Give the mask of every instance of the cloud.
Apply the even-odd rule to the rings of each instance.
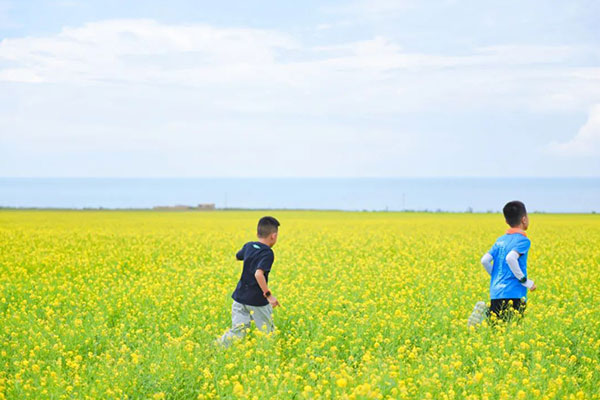
[[[63,29],[55,34],[9,38],[0,41],[0,156],[0,175],[70,174],[73,165],[84,166],[80,173],[98,176],[139,175],[191,175],[238,176],[242,175],[341,176],[377,175],[382,176],[452,174],[436,163],[454,158],[453,154],[480,152],[476,134],[463,131],[461,119],[481,114],[504,116],[531,111],[578,110],[600,102],[600,68],[572,66],[579,55],[590,51],[584,47],[513,45],[478,46],[457,55],[408,50],[402,43],[383,35],[332,43],[323,38],[316,42],[279,30],[217,27],[205,24],[168,24],[146,19],[122,19],[100,21]],[[277,169],[252,162],[264,151],[274,155]]]
[[[570,52],[568,47],[502,46],[481,47],[468,56],[443,56],[414,53],[403,53],[399,45],[381,36],[369,39],[334,46],[302,47],[289,36],[280,32],[251,29],[234,29],[214,28],[204,25],[165,25],[149,20],[111,20],[87,24],[79,28],[66,28],[57,35],[48,37],[6,39],[0,42],[0,58],[23,65],[23,70],[36,72],[47,81],[75,81],[81,79],[93,80],[99,76],[106,78],[116,78],[121,76],[123,80],[142,80],[158,77],[148,73],[141,76],[133,69],[155,70],[155,74],[182,71],[199,72],[214,72],[209,68],[227,66],[233,70],[240,66],[246,67],[276,65],[284,69],[288,67],[322,67],[383,70],[421,68],[443,68],[467,66],[490,66],[502,62],[503,66],[562,61]],[[310,56],[296,63],[287,63],[284,57],[277,57],[280,50],[294,51]],[[178,67],[177,59],[171,62],[170,69],[160,62],[162,58],[181,57],[186,55],[191,62]]]
[[[590,110],[588,119],[573,138],[566,142],[558,142],[554,141],[547,146],[547,151],[553,154],[569,157],[590,156],[600,156],[600,104],[596,104]]]
[[[259,100],[251,102],[253,107],[281,107],[289,103],[308,105],[348,108],[348,91],[357,96],[379,99],[377,106],[392,112],[450,102],[455,105],[480,105],[483,101],[496,105],[505,101],[504,92],[535,108],[542,103],[552,107],[551,99],[556,99],[563,107],[568,100],[580,98],[574,108],[600,93],[600,89],[589,89],[588,81],[599,77],[577,75],[560,64],[579,50],[562,46],[493,46],[476,48],[469,54],[458,56],[404,52],[401,45],[382,36],[330,46],[307,46],[292,36],[278,31],[254,29],[220,28],[200,24],[186,25],[169,25],[150,20],[107,20],[64,29],[54,36],[3,39],[0,43],[0,59],[7,67],[0,67],[0,81],[31,83],[129,84],[138,83],[157,85],[185,85],[223,93],[233,107],[238,107],[231,100],[230,91]],[[560,87],[563,81],[569,81],[569,88]]]
[[[534,46],[512,45],[479,47],[464,55],[445,55],[404,51],[401,44],[382,36],[332,45],[308,45],[292,35],[280,31],[248,28],[219,28],[204,24],[174,25],[148,20],[106,20],[64,29],[56,35],[4,39],[0,43],[0,82],[33,84],[78,85],[92,90],[102,87],[146,85],[160,87],[165,97],[181,87],[192,88],[204,94],[201,103],[218,113],[287,114],[338,117],[348,115],[389,115],[432,109],[459,110],[482,108],[548,110],[581,109],[600,98],[599,74],[592,69],[582,74],[564,65],[564,61],[583,49],[560,46]]]
[[[186,75],[185,56],[194,61],[198,78],[224,65],[234,67],[262,65],[271,63],[277,49],[291,46],[290,40],[284,35],[268,31],[248,29],[218,29],[205,25],[164,25],[151,20],[110,20],[94,23],[89,23],[77,28],[65,28],[57,35],[46,37],[28,37],[3,40],[0,44],[0,58],[21,66],[1,73],[0,79],[5,81],[18,80],[20,76],[34,76],[46,82],[63,82],[108,80],[129,81],[169,81],[173,75]],[[177,66],[178,57],[184,60],[183,66]],[[170,66],[163,64],[174,56]],[[17,71],[28,71],[19,75]]]

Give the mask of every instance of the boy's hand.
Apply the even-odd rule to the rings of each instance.
[[[528,280],[524,283],[522,285],[529,289],[529,290],[534,291],[537,287],[533,281],[529,279],[526,279]]]
[[[268,302],[270,303],[273,308],[274,308],[280,305],[277,299],[272,295],[271,295],[267,297]]]

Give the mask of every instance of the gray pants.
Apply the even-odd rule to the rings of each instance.
[[[252,306],[239,303],[234,300],[232,306],[232,328],[223,335],[219,340],[220,343],[226,345],[230,343],[233,338],[243,338],[250,326],[253,319],[257,328],[268,334],[274,330],[274,326],[272,316],[273,307],[269,304],[262,306]]]

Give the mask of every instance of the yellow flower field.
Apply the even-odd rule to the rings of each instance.
[[[530,294],[526,317],[521,322],[466,329],[466,320],[477,300],[488,300],[489,279],[478,259],[506,229],[501,214],[421,214],[403,213],[269,212],[282,223],[269,285],[284,307],[275,310],[276,333],[268,338],[253,330],[246,339],[225,350],[213,343],[230,325],[232,293],[242,268],[234,254],[246,241],[253,240],[256,223],[262,212],[4,211],[0,213],[0,399],[52,398],[57,399],[213,399],[217,398],[280,399],[538,399],[600,399],[600,215],[531,215],[529,273],[539,290]]]

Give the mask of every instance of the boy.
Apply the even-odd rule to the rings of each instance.
[[[521,315],[526,307],[526,297],[528,288],[533,291],[537,288],[533,281],[527,278],[527,255],[531,244],[525,232],[529,225],[528,215],[524,204],[519,201],[511,201],[504,206],[503,211],[506,222],[510,227],[505,234],[498,238],[493,246],[481,259],[481,263],[491,277],[490,290],[491,303],[488,315],[494,314],[497,318],[510,319],[516,309]],[[478,311],[478,304],[474,313]]]
[[[246,243],[236,255],[237,260],[243,261],[243,271],[236,288],[232,295],[233,300],[232,311],[232,328],[219,339],[220,343],[227,345],[234,338],[243,338],[253,319],[258,328],[268,333],[273,331],[272,310],[279,305],[278,301],[272,294],[268,287],[268,276],[274,260],[274,254],[271,248],[277,243],[279,222],[275,218],[267,216],[259,220],[257,228],[258,241]]]

